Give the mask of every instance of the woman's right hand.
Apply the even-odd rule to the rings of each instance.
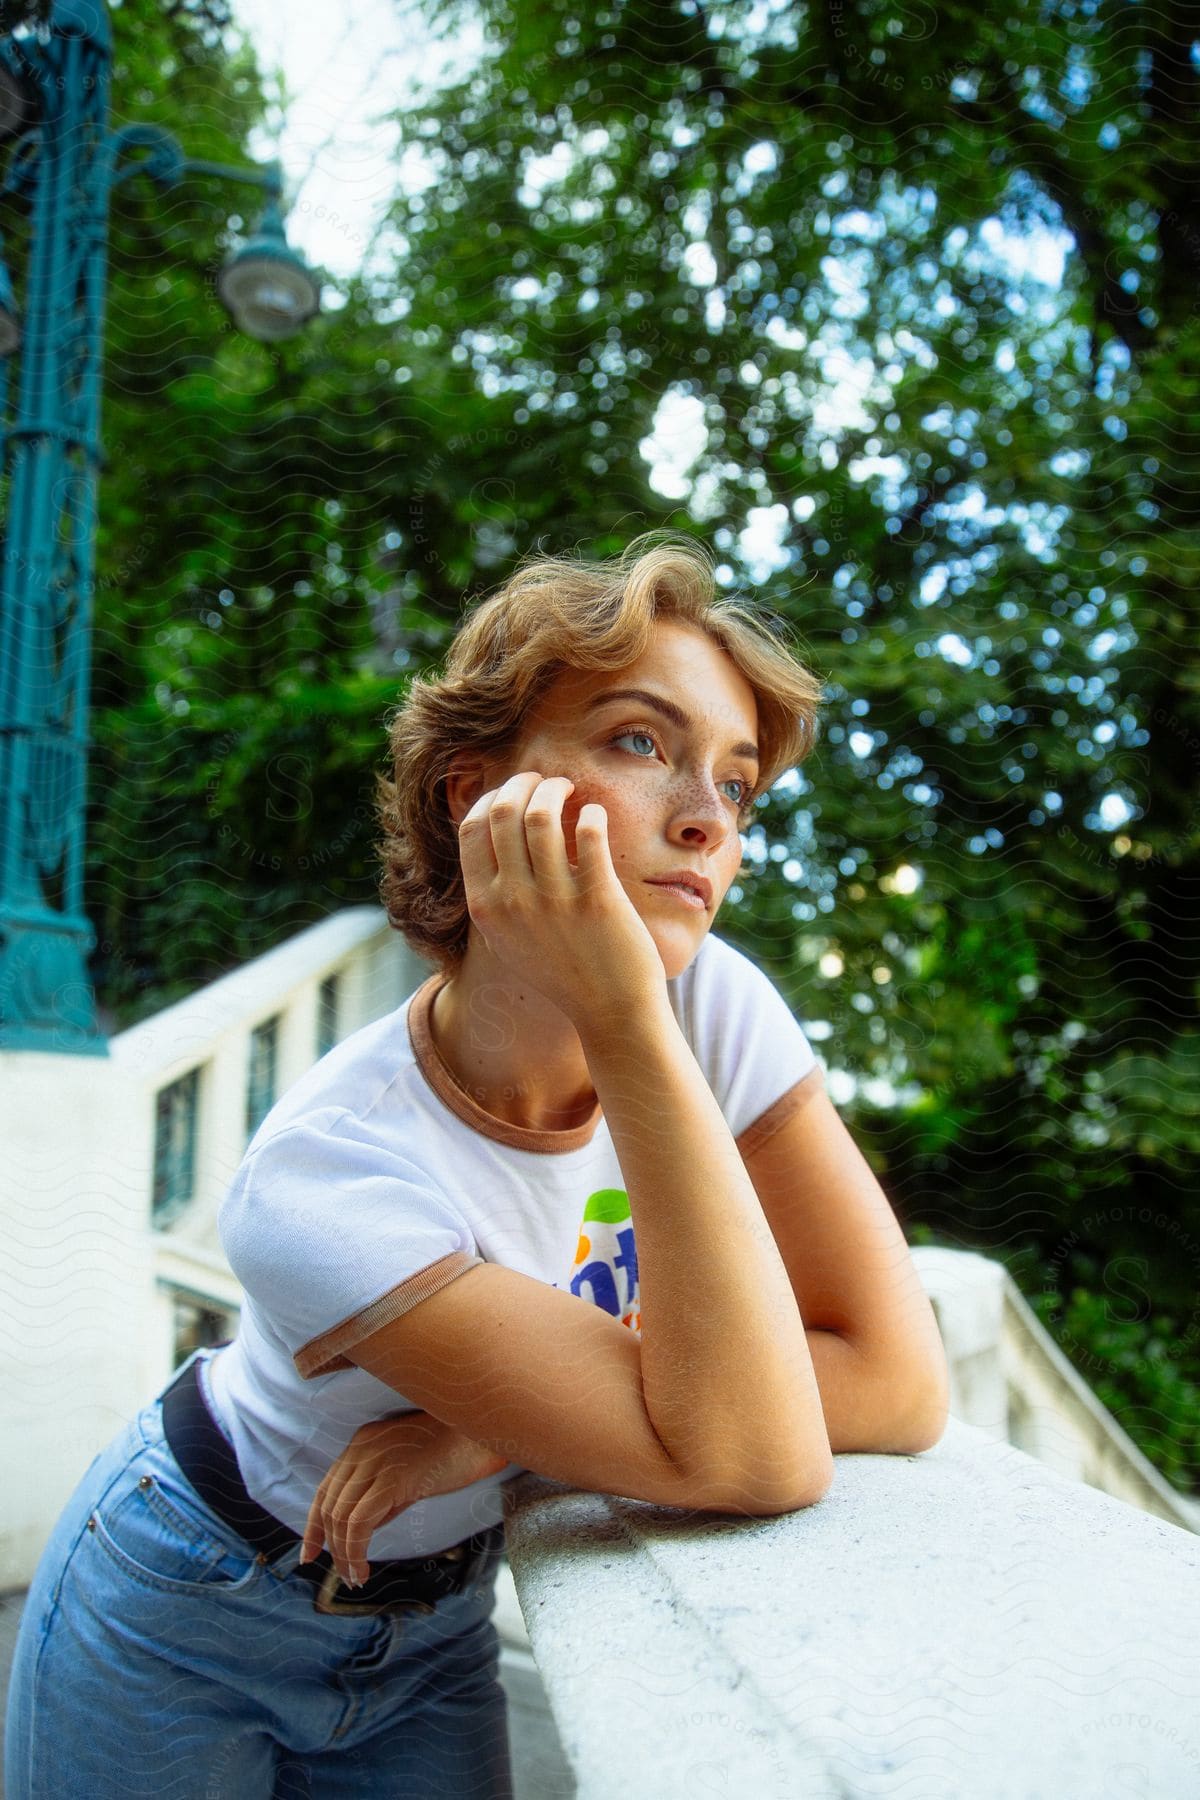
[[[506,972],[542,993],[581,1029],[594,1020],[611,1017],[665,993],[665,971],[657,945],[615,872],[608,843],[606,812],[598,802],[582,805],[575,829],[577,860],[571,867],[561,812],[575,784],[568,778],[524,770],[478,798],[458,826],[467,907],[487,946]]]

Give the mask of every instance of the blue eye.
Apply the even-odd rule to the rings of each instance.
[[[624,739],[644,738],[656,751],[658,746],[654,734],[641,728],[629,728],[609,740],[610,747],[619,743]],[[738,778],[731,778],[730,782],[723,785],[736,785],[740,790],[737,800],[733,802],[740,812],[747,806],[752,790],[752,784]]]
[[[657,747],[654,739],[651,734],[638,730],[631,730],[619,734],[611,741],[615,743],[619,742],[622,738],[642,738],[652,745],[652,749]]]

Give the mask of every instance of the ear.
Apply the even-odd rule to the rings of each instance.
[[[445,780],[447,805],[452,821],[457,827],[476,800],[493,785],[488,778],[489,766],[479,753],[461,752],[452,759]]]

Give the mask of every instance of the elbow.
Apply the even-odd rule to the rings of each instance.
[[[819,1479],[809,1481],[783,1499],[764,1498],[755,1504],[751,1516],[766,1517],[775,1517],[797,1512],[817,1504],[829,1491],[833,1478],[832,1457],[827,1472],[822,1472]]]
[[[941,1440],[945,1433],[948,1424],[949,1410],[947,1405],[939,1405],[937,1409],[926,1414],[918,1427],[913,1433],[907,1447],[907,1454],[919,1454],[933,1449]]]
[[[949,1396],[947,1375],[944,1366],[922,1393],[898,1448],[901,1454],[919,1454],[932,1449],[942,1440],[949,1421]]]
[[[706,1510],[725,1512],[747,1517],[776,1517],[796,1512],[816,1504],[829,1490],[833,1482],[834,1462],[831,1453],[816,1470],[808,1472],[801,1481],[776,1490],[752,1489],[745,1484],[724,1484],[706,1496]]]

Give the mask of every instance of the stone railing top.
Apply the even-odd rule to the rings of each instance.
[[[315,974],[322,973],[356,947],[389,927],[383,910],[375,906],[347,907],[306,929],[110,1040],[110,1054],[117,1065],[146,1075],[165,1073],[171,1066],[202,1051],[204,1046],[226,1031],[258,1022],[278,1004],[280,994]]]
[[[1119,1496],[1200,1533],[1200,1503],[1174,1487],[1153,1465],[1053,1339],[1004,1265],[979,1253],[943,1246],[916,1246],[910,1252],[923,1285],[933,1303],[953,1374],[968,1358],[995,1355],[1001,1397],[1006,1373],[1020,1381],[1023,1371],[1007,1368],[1014,1361],[1032,1357],[1040,1366],[1040,1386],[1051,1382],[1056,1409],[1065,1428],[1105,1446],[1124,1472],[1126,1491]],[[1006,1421],[996,1420],[990,1435],[1008,1436]],[[1019,1342],[1024,1355],[1013,1359]],[[984,1424],[981,1418],[971,1417],[970,1424]],[[1104,1480],[1092,1484],[1105,1489]]]
[[[508,1553],[526,1627],[581,1800],[743,1795],[813,1800],[842,1795],[995,1800],[1117,1792],[1163,1799],[1200,1791],[1200,1542],[1194,1534],[1051,1471],[1032,1457],[952,1417],[940,1444],[920,1456],[838,1455],[833,1485],[818,1505],[771,1520],[697,1514],[568,1488],[528,1472],[505,1485]]]

